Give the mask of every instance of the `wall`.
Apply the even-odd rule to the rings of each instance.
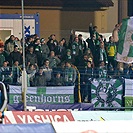
[[[98,28],[98,32],[101,33],[106,33],[107,31],[107,16],[106,11],[95,11],[94,14],[95,12],[94,17],[95,17],[94,20],[95,20],[94,23]]]
[[[55,9],[40,7],[39,8],[35,7],[27,8],[23,11],[25,11],[25,14],[34,14],[39,13],[40,15],[40,37],[44,37],[44,38],[48,39],[49,35],[53,33],[56,34],[57,38],[57,40],[62,39],[60,38],[65,37],[68,41],[70,32],[71,29],[83,31],[88,31],[89,23],[92,22],[93,24],[98,26],[98,31],[104,33],[108,32],[112,32],[112,28],[113,29],[115,24],[118,23],[118,0],[113,0],[114,4],[114,7],[109,7],[108,10],[102,11],[89,12],[85,11],[65,11],[55,8]],[[7,13],[14,14],[16,13],[21,14],[21,7],[9,8],[4,8],[2,7],[0,11],[0,13],[9,14]]]
[[[118,0],[118,22],[121,23],[122,19],[127,18],[128,12],[127,10],[128,6],[128,0]]]
[[[68,11],[62,11],[55,9],[56,10],[44,9],[25,9],[24,12],[26,14],[34,14],[39,13],[40,15],[40,36],[45,38],[48,39],[49,35],[53,33],[56,34],[58,40],[64,37],[68,40],[69,39],[70,31],[71,29],[84,31],[88,31],[89,23],[94,23],[94,12],[88,12],[72,11],[74,12]],[[13,14],[21,14],[21,8],[11,8],[7,9],[1,9],[1,13],[8,14],[8,13]]]
[[[4,41],[8,39],[12,33],[11,34],[11,30],[0,30],[0,39]]]
[[[40,37],[43,37],[47,39],[50,35],[50,34],[55,33],[57,35],[57,39],[61,38],[60,37],[60,11],[58,10],[50,10],[34,9],[25,9],[24,12],[26,14],[34,14],[39,13],[40,17]],[[1,9],[1,13],[4,14],[21,14],[21,8],[19,9]]]
[[[88,33],[89,29],[89,24],[94,22],[94,13],[92,12],[71,11],[61,11],[61,21],[60,19],[61,23],[60,21],[61,27],[60,26],[61,30],[61,34],[63,37],[64,35],[67,40],[69,38],[68,34],[69,35],[71,30],[73,29],[74,30],[83,31],[87,31]]]
[[[109,10],[107,10],[107,22],[108,32],[112,32],[113,29],[116,23],[117,25],[118,21],[118,0],[112,0],[114,4],[114,6],[109,8]]]

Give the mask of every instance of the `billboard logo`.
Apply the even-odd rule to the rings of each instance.
[[[26,26],[24,27],[25,31],[25,36],[29,36],[30,34],[30,26]]]

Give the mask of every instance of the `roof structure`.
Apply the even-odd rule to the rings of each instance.
[[[27,6],[38,7],[44,8],[47,7],[54,7],[52,8],[58,7],[63,10],[85,10],[89,11],[102,10],[114,5],[115,4],[111,1],[113,0],[24,0],[24,6],[29,7]],[[0,6],[21,6],[21,0],[0,0]]]

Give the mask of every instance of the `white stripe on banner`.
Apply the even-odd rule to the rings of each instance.
[[[133,80],[131,79],[125,79],[125,96],[133,96]]]
[[[74,94],[74,86],[59,86],[61,87],[55,86],[57,87],[28,87],[27,92],[27,94],[37,94],[37,88],[41,88],[43,89],[41,90],[46,89],[46,94]],[[21,94],[22,93],[21,86],[14,86],[10,85],[9,87],[10,89],[10,93],[13,94]]]
[[[47,89],[46,90],[46,94],[74,94],[74,86],[63,86],[59,87],[57,86],[55,87],[46,87]]]
[[[14,86],[10,85],[9,87],[10,89],[10,93],[13,94],[21,94],[22,92],[22,87],[20,86]],[[27,94],[37,94],[37,87],[28,87],[27,92]]]
[[[85,42],[87,38],[90,38],[90,33],[88,32],[79,31],[75,31],[76,36],[77,35],[82,34],[82,37]],[[109,37],[112,36],[112,33],[98,33],[102,35],[106,38],[106,41],[109,41]]]
[[[21,90],[21,86],[15,86],[9,85],[9,89],[10,87],[9,91],[10,93],[15,94],[21,94],[22,93]]]

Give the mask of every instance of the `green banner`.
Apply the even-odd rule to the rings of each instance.
[[[125,96],[125,107],[133,107],[133,97],[131,96]]]
[[[67,86],[65,87],[28,87],[26,98],[27,103],[30,104],[59,104],[70,103],[74,103],[74,86]],[[22,102],[22,95],[21,86],[10,86],[9,97],[9,104],[13,104],[17,103],[17,104]]]

